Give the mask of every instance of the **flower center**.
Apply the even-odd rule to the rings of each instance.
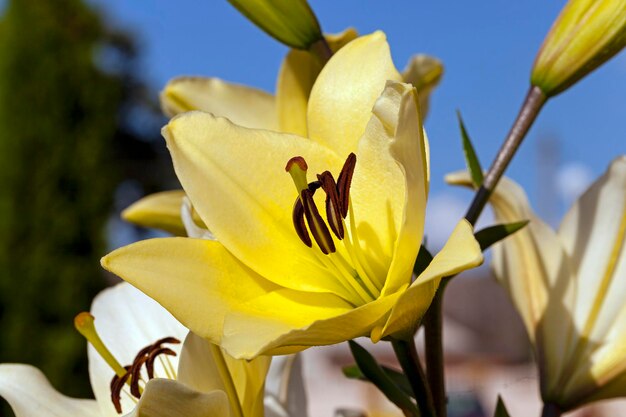
[[[130,365],[122,366],[106,346],[99,336],[94,325],[95,317],[89,313],[82,312],[75,317],[75,327],[89,342],[115,373],[110,383],[111,395],[111,400],[117,412],[122,413],[121,397],[123,393],[135,402],[140,399],[145,385],[149,380],[155,378],[155,360],[159,359],[164,375],[159,376],[171,379],[176,379],[176,372],[172,364],[166,356],[176,356],[176,352],[162,345],[169,344],[180,344],[179,340],[173,337],[165,337],[145,347],[139,351]],[[127,391],[123,391],[125,387],[129,387]],[[141,373],[145,367],[145,373]]]
[[[295,230],[301,241],[308,247],[313,248],[311,234],[321,252],[314,251],[319,260],[338,277],[346,291],[342,298],[356,306],[375,300],[382,290],[371,279],[374,275],[365,255],[360,246],[350,198],[350,189],[356,164],[356,155],[350,152],[336,182],[329,170],[317,175],[317,181],[307,182],[308,165],[302,156],[290,158],[285,169],[291,175],[299,195],[294,204],[292,217]],[[325,207],[326,221],[321,215],[314,201],[315,192],[320,189],[326,194]],[[338,244],[343,245],[342,250],[338,249]]]

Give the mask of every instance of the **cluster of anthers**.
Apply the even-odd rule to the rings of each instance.
[[[122,414],[121,399],[122,390],[125,384],[129,385],[131,395],[139,400],[143,389],[139,384],[143,379],[141,371],[145,365],[148,381],[154,378],[154,362],[159,355],[163,355],[176,356],[176,352],[169,348],[162,345],[165,344],[180,344],[179,340],[173,337],[165,337],[145,347],[138,352],[131,365],[123,366],[126,371],[123,375],[115,374],[110,383],[111,396],[111,400],[117,412]],[[169,361],[162,361],[162,365],[169,379],[174,379],[176,374]]]
[[[122,366],[104,343],[96,331],[94,323],[95,319],[93,315],[87,312],[82,312],[75,317],[74,324],[79,333],[84,336],[115,374],[110,383],[111,400],[117,412],[122,413],[121,395],[123,391],[135,402],[140,398],[146,383],[155,377],[155,362],[158,358],[166,378],[171,379],[176,379],[176,371],[169,360],[163,356],[176,356],[176,352],[168,347],[162,346],[166,344],[181,344],[180,340],[173,337],[165,337],[145,347],[138,352],[131,365]],[[130,394],[122,389],[126,386],[129,387]],[[142,370],[145,366],[146,380],[142,374]]]
[[[293,207],[292,219],[297,234],[302,242],[309,247],[313,247],[311,234],[324,257],[318,251],[314,251],[316,257],[338,280],[343,288],[339,295],[355,307],[375,300],[380,295],[384,282],[369,263],[361,246],[357,233],[357,229],[350,198],[350,190],[357,159],[355,153],[350,153],[347,158],[336,181],[329,170],[317,175],[317,180],[309,183],[307,179],[308,166],[304,158],[300,156],[292,157],[284,168],[291,176],[298,192],[298,196]],[[326,195],[325,202],[326,222],[320,214],[314,200],[314,193],[321,188]],[[333,235],[342,243],[342,248],[337,247]]]
[[[328,225],[336,237],[341,241],[345,236],[343,221],[347,216],[349,207],[349,191],[356,163],[356,155],[352,152],[348,157],[342,169],[336,182],[329,170],[317,175],[317,181],[307,183],[306,176],[308,166],[303,157],[299,156],[294,157],[289,160],[285,169],[290,173],[299,192],[299,196],[296,200],[293,211],[293,223],[299,237],[308,247],[312,247],[312,242],[305,224],[305,218],[316,242],[324,254],[334,253],[336,249],[329,229],[320,214],[314,202],[313,197],[317,189],[321,188],[326,194],[326,217]]]

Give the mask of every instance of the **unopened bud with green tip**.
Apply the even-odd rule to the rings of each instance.
[[[626,46],[626,0],[570,0],[566,5],[553,25],[542,46],[535,61],[531,77],[531,83],[541,89],[546,96],[553,96],[565,90],[616,54]]]
[[[324,39],[317,19],[306,0],[228,0],[231,4],[250,20],[268,34],[281,42],[293,48],[307,50],[318,47],[319,43],[324,43]]]

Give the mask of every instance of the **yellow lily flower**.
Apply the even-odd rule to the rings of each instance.
[[[533,213],[520,186],[504,178],[491,198],[497,222],[511,222],[529,219],[530,224],[494,247],[492,265],[497,278],[508,292],[523,320],[535,352],[540,371],[541,393],[545,403],[555,405],[563,412],[593,401],[626,395],[626,309],[624,305],[626,293],[626,157],[622,156],[614,161],[607,170],[579,199],[566,214],[557,232],[553,230]],[[449,182],[471,186],[468,175],[454,175],[447,178]]]
[[[216,78],[196,77],[179,77],[170,81],[161,93],[161,104],[164,113],[171,117],[188,111],[199,110],[228,118],[231,122],[244,127],[273,130],[307,137],[307,112],[309,97],[314,83],[323,67],[310,53],[292,48],[283,61],[278,77],[275,96],[260,90],[226,82]],[[141,226],[161,229],[178,236],[184,236],[186,231],[179,214],[184,193],[180,191],[171,191],[148,196],[133,204],[122,213],[123,219]],[[440,81],[443,74],[443,64],[437,59],[427,55],[419,54],[412,57],[401,75],[402,80],[413,85],[417,89],[422,120],[426,117],[429,107],[430,95]],[[331,49],[335,52],[357,37],[357,32],[351,28],[337,35],[327,35],[326,39]],[[201,220],[196,217],[196,222],[201,225]]]
[[[370,336],[375,342],[386,336],[410,338],[433,297],[441,278],[481,264],[482,255],[468,222],[461,221],[446,245],[422,274],[411,284],[413,265],[422,239],[428,186],[427,144],[420,119],[416,88],[398,81],[402,78],[393,65],[384,33],[379,32],[354,40],[336,53],[323,69],[311,91],[307,109],[308,138],[266,130],[247,129],[207,113],[192,112],[177,116],[163,129],[179,179],[193,206],[217,240],[170,238],[146,240],[117,250],[102,259],[103,267],[127,280],[163,305],[193,332],[219,345],[236,358],[253,358],[260,354],[281,354],[297,352],[310,346],[332,344],[361,336]],[[324,205],[322,193],[327,193],[327,220],[322,218],[316,205]],[[319,175],[320,183],[306,184],[306,169]],[[292,179],[282,169],[287,162]],[[338,186],[331,175],[340,173]],[[322,187],[313,200],[314,188]]]
[[[127,417],[263,417],[281,417],[303,415],[295,412],[306,406],[299,364],[296,358],[290,357],[272,364],[265,392],[264,385],[270,362],[269,357],[261,357],[252,361],[237,360],[224,353],[220,348],[189,332],[158,304],[128,284],[124,283],[103,291],[94,300],[91,311],[97,319],[86,324],[96,326],[97,338],[107,343],[103,355],[91,343],[88,350],[90,379],[96,400],[69,398],[55,391],[41,372],[34,367],[18,364],[0,364],[0,395],[7,400],[18,417],[78,416],[83,417],[117,417],[123,413]],[[116,373],[110,368],[122,366],[111,362],[138,363],[137,353],[146,346],[152,346],[152,356],[157,355],[153,363],[153,378],[147,372],[145,362],[138,368],[147,384],[140,382],[138,395],[133,394],[129,385],[122,382],[112,391],[111,379]],[[168,353],[161,354],[153,347],[158,339],[160,348],[166,348]],[[173,339],[186,340],[182,345],[170,343]],[[81,319],[89,321],[91,316],[84,313]],[[88,336],[93,340],[94,332]],[[95,342],[98,347],[105,346]]]

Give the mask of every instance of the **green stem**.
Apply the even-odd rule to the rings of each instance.
[[[421,417],[437,417],[434,406],[433,399],[422,368],[416,348],[414,340],[412,339],[407,341],[403,340],[392,340],[392,344],[394,351],[405,374],[408,379],[414,393],[420,412]]]
[[[544,417],[559,417],[562,415],[562,411],[555,405],[550,403],[545,403],[543,407],[542,413],[541,416]]]
[[[443,315],[442,311],[443,295],[446,286],[450,278],[444,278],[441,282],[429,309],[424,319],[427,379],[431,390],[435,409],[438,417],[446,417],[447,413],[446,406],[447,401],[446,397],[442,330]]]
[[[483,183],[477,191],[465,217],[473,226],[476,223],[490,196],[536,118],[548,98],[537,86],[531,86],[518,115],[506,139],[501,147],[484,179]]]

